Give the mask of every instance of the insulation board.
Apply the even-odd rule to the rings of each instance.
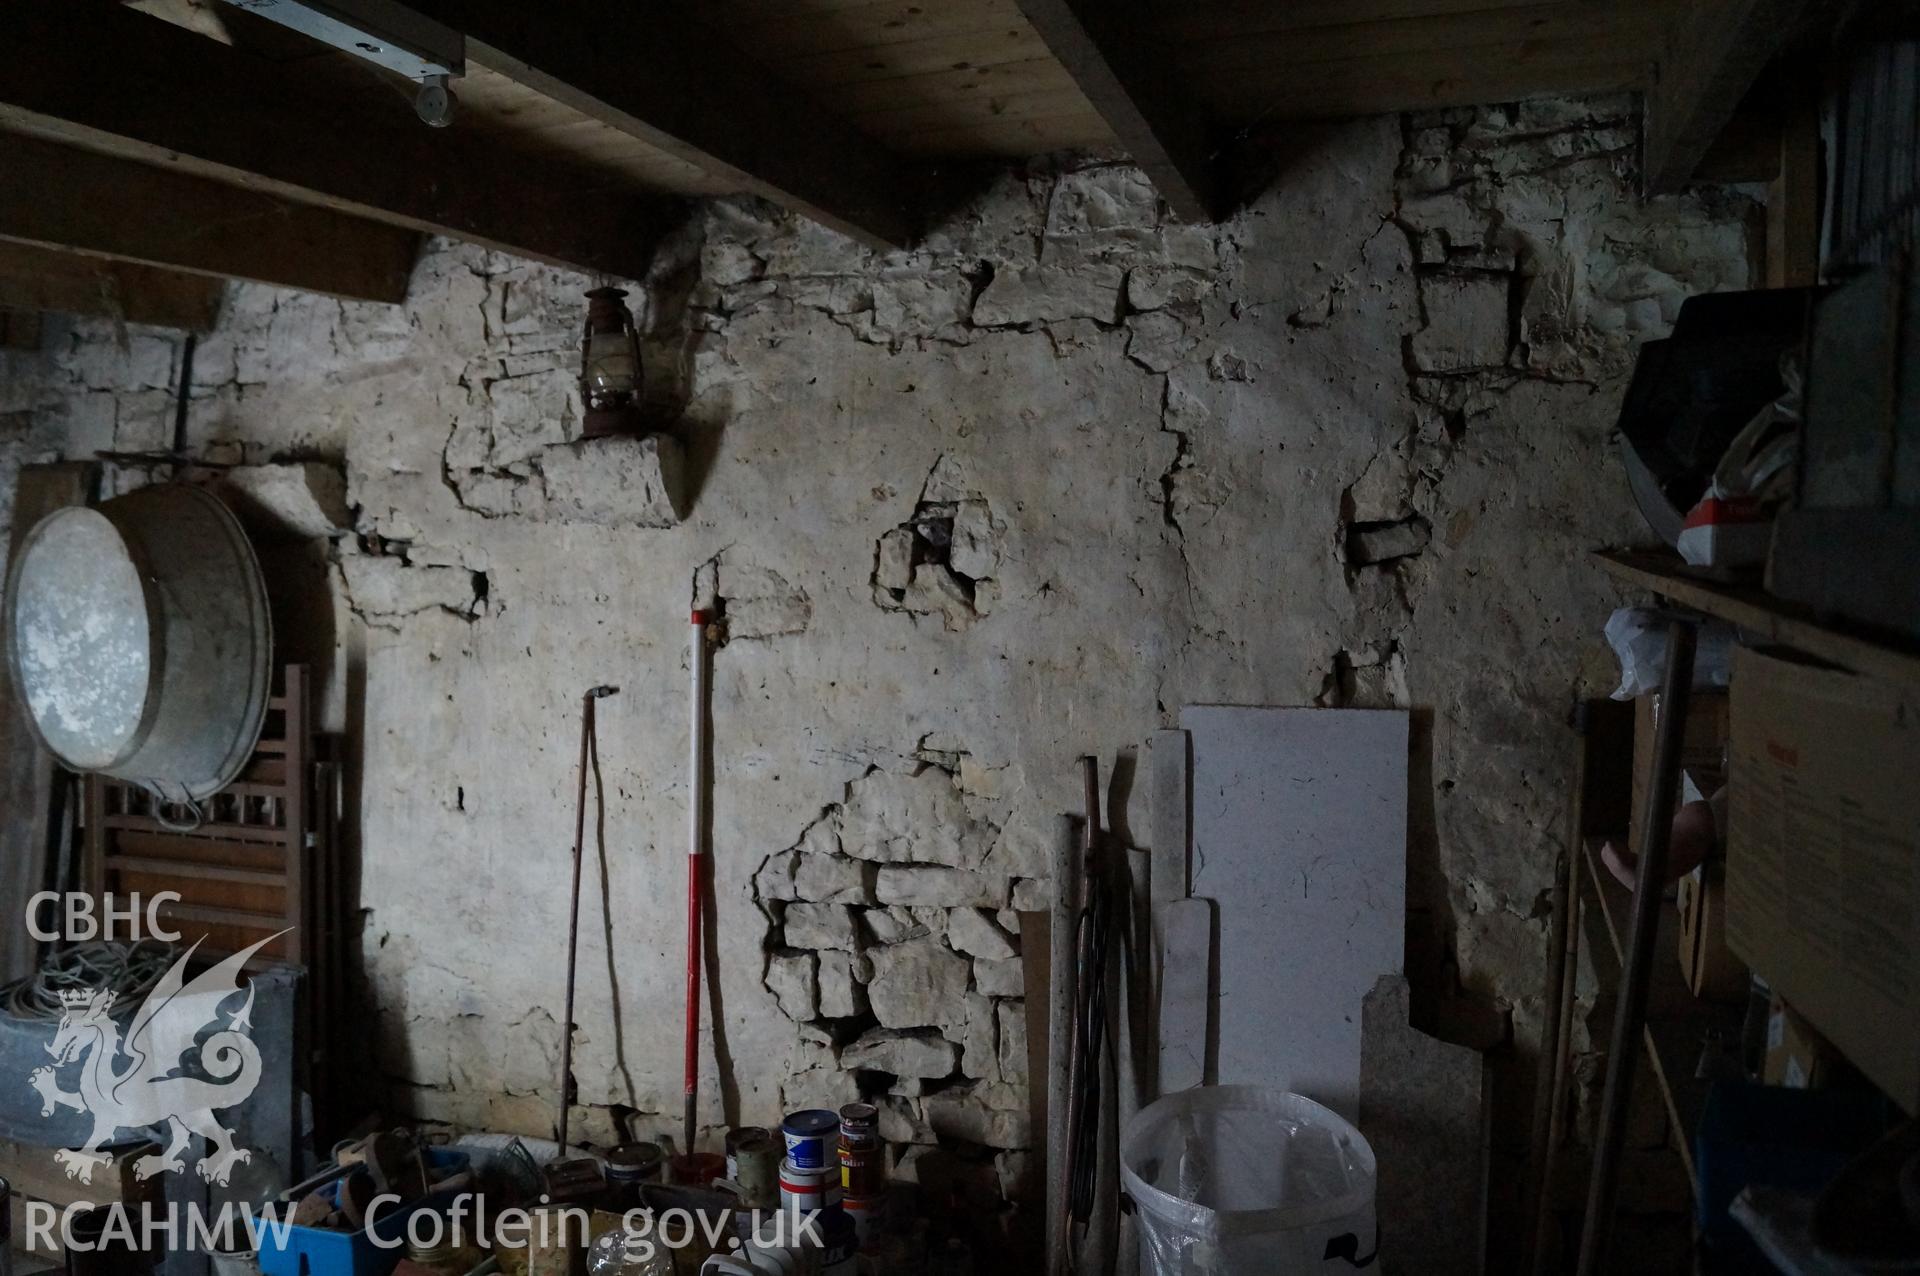
[[[1351,1119],[1357,1116],[1364,1002],[1382,975],[1402,974],[1404,954],[1408,717],[1401,711],[1196,706],[1183,709],[1180,722],[1192,740],[1192,896],[1214,900],[1218,908],[1217,1061],[1215,1083],[1278,1085],[1316,1099]]]

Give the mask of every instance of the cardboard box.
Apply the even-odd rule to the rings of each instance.
[[[1920,777],[1920,694],[1859,676],[1748,649],[1737,651],[1732,680],[1732,754],[1726,877],[1726,934],[1730,948],[1866,1075],[1909,1112],[1920,1111],[1920,849],[1920,818],[1916,818],[1916,777]]]
[[[1678,947],[1681,967],[1687,985],[1695,996],[1709,1000],[1733,1003],[1743,1002],[1747,996],[1751,977],[1745,963],[1727,946],[1725,934],[1725,863],[1711,859],[1680,879],[1677,885],[1677,905],[1680,916]]]
[[[1725,780],[1729,739],[1730,701],[1725,691],[1695,690],[1690,697],[1688,713],[1682,739],[1682,772],[1694,777],[1702,792],[1710,796]],[[1651,784],[1655,734],[1660,712],[1661,693],[1652,692],[1635,699],[1631,824],[1628,847],[1637,855],[1642,844],[1645,795]]]
[[[1798,1089],[1822,1089],[1830,1086],[1844,1065],[1837,1052],[1815,1028],[1776,993],[1770,1000],[1766,1048],[1762,1077],[1766,1084]]]

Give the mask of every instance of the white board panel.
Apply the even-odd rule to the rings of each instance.
[[[1402,711],[1201,707],[1184,708],[1180,722],[1192,739],[1192,896],[1214,900],[1218,907],[1217,1084],[1273,1084],[1305,1094],[1353,1119],[1357,1114],[1364,1001],[1381,975],[1402,973],[1404,948],[1408,719]]]

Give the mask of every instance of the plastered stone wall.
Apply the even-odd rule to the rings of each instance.
[[[1688,292],[1747,285],[1752,204],[1726,191],[1641,202],[1633,193],[1637,126],[1624,99],[1383,118],[1304,135],[1265,194],[1218,228],[1171,224],[1133,168],[1088,160],[1002,173],[912,252],[880,257],[756,203],[705,206],[632,299],[648,333],[649,406],[680,450],[579,443],[574,365],[585,278],[466,247],[433,245],[402,308],[357,305],[244,286],[194,357],[188,446],[222,461],[321,460],[344,466],[347,527],[327,550],[331,600],[304,638],[332,651],[328,715],[356,747],[361,924],[371,1051],[395,1105],[435,1119],[539,1134],[549,1130],[556,1078],[579,695],[597,683],[621,688],[599,711],[607,848],[586,870],[575,1065],[586,1138],[678,1125],[689,603],[722,611],[713,671],[714,994],[701,1090],[704,1123],[773,1122],[785,1107],[875,1094],[904,1177],[940,1148],[983,1192],[1010,1185],[1028,1143],[1017,908],[1044,907],[1049,830],[1078,804],[1075,758],[1115,755],[1195,702],[1407,706],[1417,717],[1409,866],[1415,979],[1451,961],[1464,988],[1510,1007],[1521,1058],[1538,1038],[1548,888],[1568,801],[1568,703],[1611,682],[1599,627],[1617,598],[1584,556],[1589,547],[1641,537],[1608,437],[1636,342],[1663,333]],[[9,355],[0,416],[15,456],[166,446],[180,349],[170,335],[83,324],[37,362]]]

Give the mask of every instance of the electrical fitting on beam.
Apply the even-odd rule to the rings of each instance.
[[[464,76],[464,35],[391,0],[227,0],[236,6],[402,75],[418,84],[414,110],[421,120],[432,127],[444,127],[452,122],[458,103],[448,81]]]

